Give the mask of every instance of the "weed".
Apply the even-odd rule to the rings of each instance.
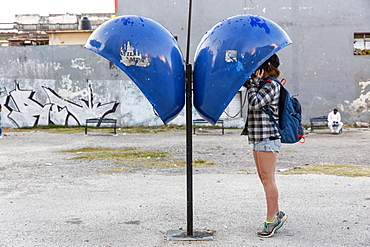
[[[120,167],[115,167],[100,171],[98,171],[102,173],[123,172],[132,172],[141,168],[167,168],[186,167],[186,161],[180,160],[168,160],[172,157],[167,152],[155,151],[136,149],[120,149],[100,148],[86,147],[84,148],[62,151],[60,152],[75,153],[77,156],[70,159],[77,160],[85,159],[94,160],[114,160],[116,164],[120,165]],[[214,165],[214,162],[201,159],[195,159],[193,162],[193,166],[203,166]]]
[[[86,147],[84,148],[64,151],[62,152],[76,153],[78,156],[71,159],[84,159],[107,160],[115,160],[117,161],[131,159],[151,159],[164,158],[169,157],[168,152],[154,151],[135,149],[120,149],[100,148]]]
[[[254,174],[255,172],[245,169],[240,169],[236,171],[239,173],[244,174]]]
[[[338,176],[357,177],[370,177],[370,168],[369,166],[365,166],[346,164],[310,164],[312,165],[308,165],[300,167],[296,167],[290,170],[281,172],[279,173],[288,175],[289,174],[317,174],[334,175]]]
[[[281,152],[297,152],[299,151],[293,150],[284,150]]]
[[[195,159],[193,162],[193,166],[194,164],[196,167],[197,163],[199,166],[200,164],[207,165],[213,165],[214,163],[214,162],[201,159],[197,158],[199,159]]]
[[[51,133],[79,133],[84,132],[85,127],[84,125],[76,126],[69,126],[55,125],[51,124],[51,125],[31,127],[9,128],[3,129],[7,132],[20,132],[39,131],[43,131]],[[185,126],[173,125],[164,125],[162,126],[141,126],[121,127],[117,127],[116,133],[141,133],[139,134],[156,133],[170,132],[179,131],[185,131]],[[110,129],[100,129],[97,131],[104,133],[113,133],[113,130],[109,128]]]

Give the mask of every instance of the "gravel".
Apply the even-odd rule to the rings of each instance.
[[[44,132],[8,132],[0,141],[0,230],[0,246],[370,246],[370,177],[353,178],[324,175],[287,175],[277,174],[281,208],[290,216],[283,228],[270,239],[260,239],[255,234],[264,219],[265,207],[263,189],[256,174],[250,147],[245,136],[241,136],[238,129],[227,129],[222,136],[219,129],[193,135],[193,158],[214,161],[215,165],[204,167],[194,167],[194,211],[193,222],[195,231],[213,231],[214,241],[168,241],[167,231],[187,228],[186,195],[186,172],[184,168],[144,168],[117,173],[106,173],[98,172],[119,166],[113,161],[85,160],[70,160],[77,154],[58,151],[90,147],[123,148],[136,148],[169,152],[176,159],[186,160],[186,132],[142,134],[120,133],[116,136],[106,133],[95,132],[70,134],[55,134]],[[308,164],[331,163],[369,165],[370,141],[370,129],[345,128],[342,135],[331,135],[325,128],[306,135],[306,143],[284,144],[278,160],[278,169],[287,169]]]

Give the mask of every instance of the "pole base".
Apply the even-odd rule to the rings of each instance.
[[[172,241],[210,241],[214,240],[213,233],[213,231],[195,231],[194,230],[193,235],[188,235],[186,230],[169,230],[167,233],[167,240]]]

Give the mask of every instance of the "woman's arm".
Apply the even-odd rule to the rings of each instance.
[[[258,84],[251,84],[248,88],[248,101],[250,109],[261,109],[263,106],[268,105],[272,102],[277,92],[278,88],[277,89],[277,84],[272,82],[273,81],[267,81],[260,89]]]

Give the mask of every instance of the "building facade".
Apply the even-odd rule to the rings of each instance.
[[[370,15],[368,11],[370,4],[369,0],[332,0],[326,1],[312,0],[308,1],[298,0],[221,1],[202,0],[193,2],[190,48],[190,60],[192,62],[197,45],[205,33],[220,21],[231,16],[243,14],[259,15],[273,20],[287,32],[293,43],[280,51],[282,77],[287,80],[286,86],[292,94],[297,94],[303,109],[303,123],[308,124],[309,118],[326,115],[334,108],[339,108],[344,123],[354,125],[358,122],[370,122],[369,106],[370,102],[370,58],[369,51]],[[3,126],[15,127],[51,124],[66,124],[70,125],[83,124],[85,119],[89,117],[107,116],[117,118],[120,126],[143,125],[159,125],[163,124],[155,114],[149,102],[132,81],[120,70],[102,57],[83,48],[83,45],[58,45],[54,46],[0,47],[0,104],[4,105],[2,114]],[[118,15],[140,15],[148,17],[164,25],[178,40],[184,55],[186,50],[188,7],[188,1],[148,0],[118,0]],[[227,120],[229,126],[242,126],[246,114],[245,93],[240,91],[221,117]],[[185,124],[183,112],[170,123],[177,124]],[[199,117],[195,111],[193,118]]]
[[[306,124],[310,117],[323,116],[336,107],[340,110],[345,123],[353,125],[357,122],[370,122],[370,58],[368,49],[370,49],[370,0],[330,0],[326,1],[316,0],[275,0],[241,1],[237,0],[223,1],[202,0],[200,1],[192,1],[192,20],[190,50],[190,57],[193,58],[197,46],[204,34],[220,21],[229,17],[242,14],[260,15],[277,23],[288,33],[293,43],[279,52],[282,63],[281,67],[282,75],[287,81],[286,86],[292,94],[298,94],[303,107],[303,119]],[[119,6],[118,15],[142,15],[150,18],[162,24],[176,36],[183,51],[186,52],[187,23],[189,0],[158,0],[154,2],[149,0],[118,0]]]
[[[14,23],[0,23],[0,46],[12,46],[45,45],[83,44],[94,29],[112,17],[113,13],[88,13],[78,14],[66,13],[64,14],[51,14],[47,16],[41,16],[38,14],[24,14],[16,15]],[[85,19],[90,21],[90,32],[83,29],[83,24]],[[51,39],[51,43],[49,43],[49,38]]]

